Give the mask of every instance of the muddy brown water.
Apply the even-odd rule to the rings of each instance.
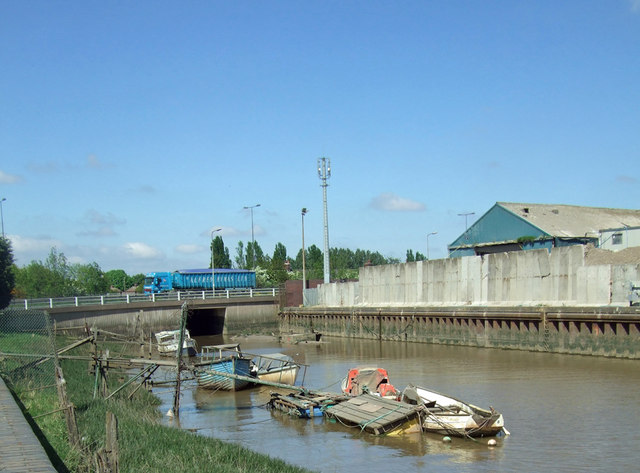
[[[325,338],[322,343],[283,345],[268,339],[240,340],[243,350],[254,353],[284,352],[308,366],[303,385],[316,390],[339,391],[339,384],[350,368],[358,366],[379,366],[387,369],[392,383],[400,389],[409,383],[425,386],[483,407],[491,406],[504,414],[505,424],[511,435],[499,438],[497,447],[487,446],[488,439],[471,440],[454,438],[451,443],[444,443],[441,435],[417,434],[400,437],[378,437],[319,418],[308,420],[295,418],[264,407],[273,388],[256,388],[235,393],[206,391],[188,383],[182,397],[179,422],[166,416],[163,422],[226,441],[239,443],[248,448],[319,472],[426,471],[432,472],[595,471],[620,472],[637,471],[640,463],[640,366],[638,361],[517,351],[392,342]],[[166,390],[158,390],[163,414],[172,406],[173,394]],[[218,338],[197,340],[202,344],[229,342]],[[297,384],[302,382],[302,371]]]

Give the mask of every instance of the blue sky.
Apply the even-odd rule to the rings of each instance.
[[[208,266],[210,231],[218,227],[233,258],[237,242],[251,240],[251,218],[244,206],[262,204],[254,210],[254,236],[267,254],[281,241],[294,258],[301,246],[301,208],[306,206],[305,243],[323,248],[322,193],[315,163],[322,155],[332,160],[328,191],[330,246],[367,249],[404,260],[407,248],[426,253],[428,232],[431,259],[447,256],[446,247],[466,229],[462,213],[473,212],[469,225],[498,201],[637,208],[640,200],[640,0],[510,1],[143,1],[130,2],[8,1],[0,2],[0,185],[5,233],[11,239],[18,266],[45,259],[54,245],[73,263],[97,262],[104,271],[120,268],[132,273]]]

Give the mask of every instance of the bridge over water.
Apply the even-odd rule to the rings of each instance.
[[[277,315],[280,304],[280,293],[278,288],[228,290],[176,292],[149,295],[143,294],[132,294],[17,300],[12,301],[8,309],[19,310],[44,310],[48,312],[57,329],[80,330],[90,327],[132,335],[138,333],[141,329],[145,332],[179,328],[181,313],[180,308],[187,301],[189,309],[187,327],[193,335],[211,335],[242,331],[249,327],[253,330],[262,327],[276,326],[277,322]],[[20,318],[16,317],[15,323],[20,324]]]

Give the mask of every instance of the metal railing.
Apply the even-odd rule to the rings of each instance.
[[[245,288],[241,289],[228,289],[212,291],[183,291],[149,294],[111,294],[95,296],[62,297],[56,298],[20,299],[12,300],[8,308],[15,309],[45,309],[102,305],[138,303],[143,302],[169,301],[220,299],[226,299],[244,297],[276,297],[280,294],[278,288]]]

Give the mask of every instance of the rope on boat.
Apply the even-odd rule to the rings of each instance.
[[[395,412],[401,408],[405,406],[401,405],[400,405],[394,409],[371,420],[364,423],[365,424],[361,423],[359,424],[361,427],[361,431],[362,431],[370,424],[384,418],[384,417]]]

